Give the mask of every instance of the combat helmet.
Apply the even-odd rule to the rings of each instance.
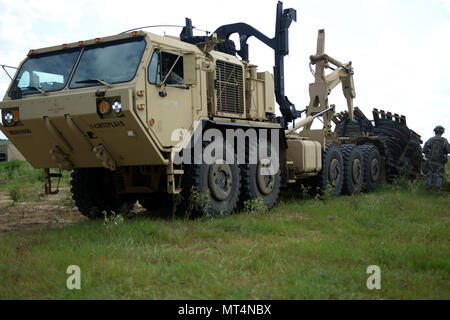
[[[445,128],[444,127],[439,125],[440,126],[436,126],[434,129],[434,132],[437,134],[443,134],[445,132]]]

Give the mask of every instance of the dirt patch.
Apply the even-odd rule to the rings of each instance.
[[[63,186],[58,194],[52,195],[36,194],[34,200],[23,202],[15,202],[10,199],[8,191],[0,191],[0,232],[5,232],[19,230],[30,230],[34,229],[41,230],[47,228],[59,228],[66,225],[71,225],[86,222],[89,220],[78,211],[71,198],[70,188]],[[128,217],[144,216],[150,214],[137,202]],[[155,213],[148,216],[156,218]]]
[[[88,220],[86,217],[82,216],[73,204],[71,200],[69,190],[64,188],[59,194],[46,196],[40,195],[37,199],[33,201],[14,203],[8,202],[0,206],[0,232],[4,232],[23,229],[38,228],[56,227],[84,222]]]
[[[0,209],[0,232],[36,227],[56,227],[64,225],[80,223],[89,220],[80,214],[75,208],[69,209],[63,206],[43,203],[26,202],[28,203],[20,203]]]
[[[8,192],[1,192],[0,190],[0,208],[8,206],[12,204],[13,202],[13,201],[10,196]]]

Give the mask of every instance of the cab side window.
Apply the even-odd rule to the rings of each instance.
[[[152,56],[148,69],[148,79],[151,84],[161,85],[165,79],[165,84],[172,85],[184,85],[183,70],[183,57],[173,54],[165,52],[160,52],[159,50],[155,50]],[[171,71],[169,75],[167,74]]]
[[[148,79],[150,83],[155,84],[161,84],[161,71],[160,58],[160,54],[159,50],[155,50],[152,56],[148,69]]]
[[[170,84],[175,85],[184,85],[183,72],[183,58],[184,57],[164,52],[162,54],[162,78],[163,80],[167,77],[166,84]],[[172,70],[168,76],[167,75],[170,70]]]

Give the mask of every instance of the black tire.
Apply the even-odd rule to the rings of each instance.
[[[423,159],[421,143],[417,139],[411,138],[406,151],[405,156],[408,160],[408,161],[410,168],[409,177],[413,179],[414,179],[421,175],[421,171]]]
[[[344,182],[342,192],[344,194],[350,195],[361,192],[364,184],[364,164],[363,153],[360,147],[355,145],[347,144],[340,147],[343,156],[344,174]]]
[[[236,210],[239,198],[240,190],[240,169],[235,160],[233,164],[225,163],[224,159],[215,159],[216,164],[193,164],[183,166],[184,174],[182,180],[182,190],[181,194],[183,201],[177,211],[177,215],[184,216],[188,215],[194,217],[209,215],[216,217],[223,215],[230,215]]]
[[[347,118],[336,125],[335,131],[340,137],[344,136],[348,137],[359,136],[363,135],[363,134],[372,132],[373,128],[371,122],[365,119],[360,118],[356,118],[353,122],[348,118]]]
[[[391,182],[398,177],[402,175],[412,179],[420,175],[420,171],[422,163],[422,157],[421,140],[415,137],[407,126],[389,119],[378,119],[376,122],[376,126],[374,133],[379,136],[379,140],[386,146],[385,154],[386,178],[388,182]]]
[[[369,192],[374,191],[381,182],[382,172],[382,166],[380,154],[377,148],[373,145],[369,144],[366,144],[361,146],[363,152],[364,158],[364,191]]]
[[[339,196],[341,193],[343,187],[344,177],[343,159],[342,154],[339,147],[333,144],[327,143],[325,149],[322,154],[322,169],[316,178],[317,185],[323,193],[326,189],[332,196]]]
[[[399,123],[389,119],[378,119],[376,123],[376,127],[374,130],[374,134],[378,135],[380,140],[383,142],[390,155],[394,165],[395,171],[402,165],[398,162],[403,152],[408,146],[410,139],[410,131],[406,125]]]
[[[246,147],[246,163],[241,165],[240,164],[241,174],[241,193],[239,207],[243,209],[245,201],[261,199],[268,210],[272,209],[277,202],[280,191],[280,178],[281,172],[279,162],[279,154],[270,154],[270,158],[278,160],[278,164],[275,164],[274,169],[277,169],[276,173],[272,175],[262,175],[261,172],[262,164],[261,159],[259,159],[258,145],[253,144]],[[250,164],[250,153],[257,155],[257,164]],[[279,151],[271,147],[271,152],[277,152]],[[268,141],[266,145],[269,145]]]
[[[385,136],[379,136],[378,139],[384,147],[384,156],[385,174],[386,180],[388,183],[392,183],[398,173],[397,161],[394,159],[396,159],[392,149],[388,147],[388,141],[389,139]]]
[[[383,131],[386,133],[391,134],[398,137],[402,140],[406,142],[409,138],[410,132],[409,128],[405,125],[389,119],[378,119],[376,122],[376,126],[375,131],[379,131],[379,132]]]
[[[78,210],[82,214],[90,219],[98,219],[104,217],[104,211],[109,216],[113,211],[117,214],[123,211],[130,211],[136,200],[133,195],[117,195],[112,179],[112,173],[103,168],[79,168],[72,171],[71,178],[71,187],[72,197]]]

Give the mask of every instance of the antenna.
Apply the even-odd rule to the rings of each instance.
[[[121,34],[122,34],[138,30],[140,30],[148,28],[169,27],[167,28],[185,28],[185,26],[173,25],[149,25],[151,26],[146,26],[134,28],[120,33]],[[194,30],[197,30],[201,32],[205,32],[207,36],[208,35],[212,32],[205,30],[204,30],[194,27],[193,28],[191,23],[191,33],[193,29]]]

